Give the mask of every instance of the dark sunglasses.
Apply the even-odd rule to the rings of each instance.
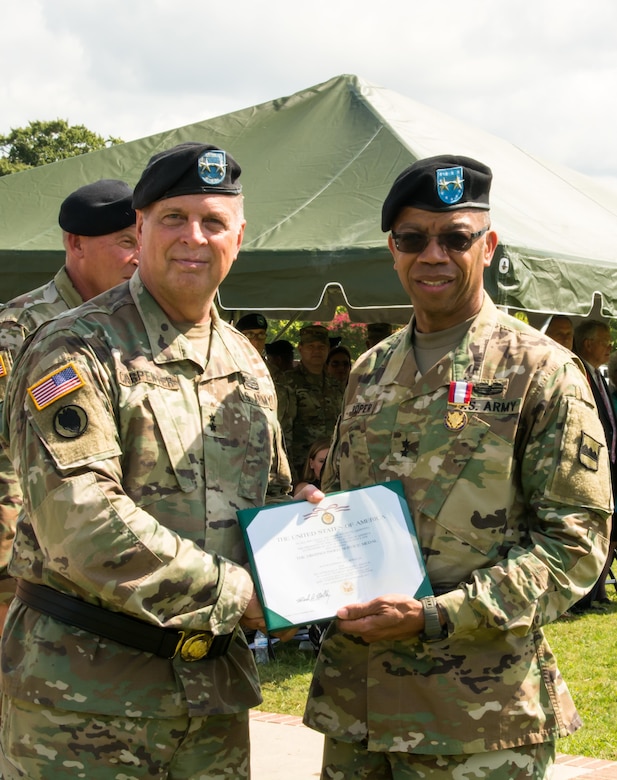
[[[424,233],[416,232],[391,233],[393,240],[398,251],[405,253],[418,254],[423,252],[429,244],[430,240],[434,237],[441,248],[446,251],[461,253],[469,250],[476,241],[489,230],[490,226],[486,226],[477,232],[471,232],[456,230],[433,235]]]

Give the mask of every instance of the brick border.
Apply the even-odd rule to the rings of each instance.
[[[302,719],[301,717],[292,715],[287,715],[265,712],[253,709],[250,712],[250,719],[259,721],[292,726],[303,726]]]
[[[577,756],[565,754],[557,754],[556,761],[557,764],[581,770],[581,776],[593,780],[617,780],[617,761],[610,761],[582,756]]]

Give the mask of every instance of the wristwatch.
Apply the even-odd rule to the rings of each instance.
[[[427,596],[420,599],[423,606],[425,622],[424,631],[419,635],[423,642],[435,642],[445,638],[447,635],[447,628],[441,624],[438,611],[436,600],[434,596]]]

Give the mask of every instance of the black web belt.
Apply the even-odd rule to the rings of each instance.
[[[145,652],[151,653],[170,660],[178,654],[184,661],[219,658],[226,653],[236,632],[215,637],[209,632],[188,632],[161,628],[125,614],[113,612],[43,585],[19,579],[16,588],[16,595],[24,604],[61,622]]]

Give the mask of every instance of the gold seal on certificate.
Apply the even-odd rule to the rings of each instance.
[[[262,605],[267,626],[270,631],[333,619],[338,609],[347,604],[366,601],[387,593],[406,593],[419,597],[433,594],[400,480],[368,487],[330,494],[318,504],[300,501],[237,512],[247,546],[255,583]]]

